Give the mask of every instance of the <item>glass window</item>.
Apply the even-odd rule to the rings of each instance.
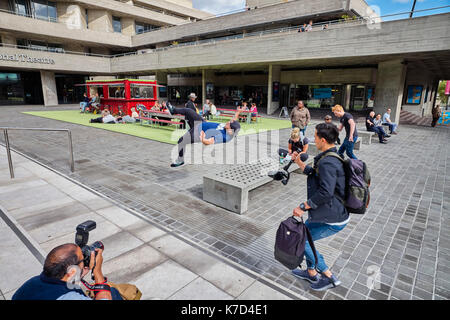
[[[159,26],[148,24],[140,22],[136,22],[135,25],[135,30],[136,34],[138,34],[150,31],[151,30],[155,30],[160,28]]]
[[[28,47],[31,49],[36,50],[46,51],[47,49],[47,44],[46,42],[38,41],[29,41]]]
[[[57,13],[56,2],[48,1],[48,16],[50,20],[56,22],[57,20]]]
[[[42,19],[47,20],[48,18],[48,10],[47,1],[41,0],[35,0],[31,3],[33,3],[34,16],[39,19]]]
[[[16,14],[21,15],[28,15],[28,8],[26,0],[16,0],[15,3],[15,10]]]
[[[3,104],[7,105],[10,104],[23,104],[25,100],[24,99],[24,93],[23,84],[21,80],[20,74],[16,73],[0,73],[0,105]]]
[[[121,33],[122,31],[121,19],[118,17],[114,17],[113,15],[113,28],[114,32]]]
[[[131,84],[131,98],[139,99],[138,98],[150,99],[154,98],[154,87],[152,86],[138,85]]]
[[[118,98],[122,99],[125,98],[125,94],[124,85],[115,85],[113,86],[109,86],[109,97],[112,98]]]
[[[64,53],[64,50],[63,45],[59,44],[55,44],[49,43],[48,45],[48,49],[51,53],[52,52]]]

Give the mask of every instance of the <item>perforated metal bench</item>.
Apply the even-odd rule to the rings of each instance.
[[[248,208],[248,192],[274,180],[268,176],[268,171],[278,170],[281,166],[277,157],[258,160],[256,163],[236,165],[216,173],[208,173],[203,176],[203,200],[223,208],[239,214],[245,213]],[[288,172],[292,172],[298,169],[297,164],[292,164]],[[312,161],[310,157],[307,162]]]

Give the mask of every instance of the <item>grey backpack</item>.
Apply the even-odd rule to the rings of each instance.
[[[342,159],[336,152],[328,152],[320,158],[315,169],[318,175],[318,164],[324,157],[331,156],[340,160],[343,164],[345,175],[345,195],[344,200],[335,193],[335,195],[344,205],[349,213],[361,214],[365,213],[370,201],[370,193],[369,188],[371,180],[369,171],[364,161],[356,159]]]

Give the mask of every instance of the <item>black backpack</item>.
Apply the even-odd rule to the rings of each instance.
[[[331,156],[340,160],[343,164],[345,175],[345,197],[343,199],[335,193],[336,198],[340,200],[346,208],[349,213],[361,214],[365,213],[370,201],[370,193],[369,189],[371,181],[370,173],[367,166],[364,161],[356,159],[342,159],[336,152],[326,152],[318,161],[315,170],[318,176],[318,164],[324,157]]]
[[[277,231],[274,252],[275,259],[291,270],[296,269],[302,262],[304,258],[306,239],[308,241],[313,251],[316,263],[318,262],[316,251],[312,237],[307,227],[303,222],[303,217],[300,221],[293,217],[290,217],[281,223]]]

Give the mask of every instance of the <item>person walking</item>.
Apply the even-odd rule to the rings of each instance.
[[[290,117],[292,125],[292,128],[298,127],[304,136],[305,136],[305,132],[308,125],[311,119],[310,113],[309,111],[304,105],[303,101],[299,100],[297,103],[297,106],[293,108],[291,112]]]
[[[431,126],[434,127],[435,127],[438,121],[441,116],[441,110],[439,105],[435,105],[432,110],[432,116],[433,118]]]
[[[344,152],[346,152],[347,156],[352,159],[357,159],[353,152],[355,143],[358,137],[358,133],[356,128],[356,124],[351,114],[344,111],[343,107],[340,105],[335,105],[332,109],[332,111],[336,117],[340,118],[340,125],[338,129],[339,133],[345,126],[346,136],[341,146],[338,151],[338,154],[344,159]]]
[[[307,175],[307,200],[303,202],[293,210],[293,216],[301,217],[308,210],[308,219],[304,222],[310,232],[314,242],[318,240],[332,236],[344,229],[350,220],[348,211],[339,199],[345,197],[345,174],[344,167],[341,161],[335,157],[326,155],[329,153],[336,153],[336,148],[335,143],[339,133],[338,129],[334,124],[328,123],[319,123],[315,129],[315,143],[317,148],[321,153],[314,158],[314,166],[307,165],[302,161],[299,153],[294,152],[292,158],[299,167],[302,172]],[[311,289],[318,291],[322,291],[336,287],[341,283],[326,264],[324,258],[316,249],[317,263],[316,263],[314,253],[308,241],[305,242],[305,256],[307,269],[303,270],[297,268],[292,270],[292,274],[297,277],[311,283]]]

